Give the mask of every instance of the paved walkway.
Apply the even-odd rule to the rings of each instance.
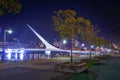
[[[0,66],[0,80],[50,80],[55,77],[60,76],[65,74],[61,73],[58,73],[53,70],[55,63],[53,62],[48,62],[50,61],[47,62],[46,60],[43,60],[39,61],[27,61],[23,62],[25,61],[19,62],[11,62],[1,63]]]
[[[24,67],[28,68],[37,69],[48,70],[54,68],[54,65],[48,65],[50,66],[46,65],[42,65],[43,63],[47,63],[46,64],[50,62],[45,62],[46,61],[42,60],[43,62],[33,61],[29,61],[23,62],[25,61],[17,62],[19,61],[13,62],[9,62],[1,63],[0,65],[0,69],[4,69],[16,67]]]
[[[29,61],[11,62],[0,63],[0,80],[50,80],[60,76],[65,77],[63,76],[67,74],[66,73],[62,73],[56,72],[54,70],[54,66],[56,63],[57,62],[69,62],[70,60],[70,58],[61,58],[57,59],[45,59],[37,60]],[[74,61],[79,62],[80,60],[80,58],[77,58],[73,59]]]
[[[40,60],[36,61],[38,60],[34,61],[30,61],[22,62],[9,62],[1,64],[0,65],[0,80],[50,80],[54,78],[55,77],[65,75],[67,74],[61,73],[54,72],[53,67],[54,69],[55,62],[60,62],[60,60],[44,60],[38,61]],[[90,70],[94,71],[97,75],[97,79],[95,80],[120,80],[120,56],[118,57],[114,57],[108,60],[104,60],[103,59],[102,64],[101,64],[90,69]],[[79,59],[78,60],[79,62]]]
[[[118,58],[117,56],[112,58],[111,59],[102,61],[102,64],[99,65],[94,67],[91,69],[90,70],[94,71],[97,75],[97,79],[95,80],[120,80],[120,55]]]

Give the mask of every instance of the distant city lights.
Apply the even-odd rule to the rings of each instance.
[[[91,44],[91,48],[94,48],[93,44],[92,46]]]
[[[86,45],[82,43],[82,47],[84,47]]]

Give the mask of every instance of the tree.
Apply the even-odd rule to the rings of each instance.
[[[97,47],[98,45],[100,49],[100,53],[101,53],[101,47],[105,48],[103,47],[109,47],[110,43],[107,39],[106,41],[103,37],[97,37],[97,35],[94,39],[94,43]],[[100,55],[101,54],[99,54],[99,55]]]
[[[110,43],[110,41],[106,40],[104,40],[104,45],[103,43],[104,47],[109,47]]]
[[[94,44],[95,46],[99,46],[100,48],[101,44],[101,39],[97,36],[95,36],[94,40]]]
[[[101,46],[102,48],[104,43],[104,39],[105,38],[96,36],[94,39],[94,45],[98,46],[99,47],[99,51],[100,51],[99,55],[100,57],[101,50]]]
[[[15,13],[13,14],[18,13],[20,12],[22,7],[20,3],[19,4],[19,0],[0,0],[0,16],[4,14],[5,13]]]
[[[91,44],[95,43],[94,42],[94,38],[96,38],[97,33],[100,32],[100,31],[97,26],[94,27],[93,25],[89,25],[85,27],[84,30],[84,38],[86,42],[90,45],[90,61],[91,59]]]
[[[78,22],[79,20],[82,26],[81,27],[81,33],[80,31],[81,35],[80,35],[82,40],[87,42],[86,39],[87,34],[86,36],[88,26],[91,26],[91,21],[87,19],[85,19],[82,17],[83,18],[78,18]]]
[[[80,35],[82,31],[82,26],[87,25],[87,23],[83,22],[86,20],[82,17],[76,17],[76,12],[73,10],[59,10],[54,12],[53,21],[55,28],[55,30],[59,32],[62,39],[63,38],[68,38],[70,40],[71,44],[71,63],[72,61],[72,55],[73,43],[73,39],[77,38],[79,34]]]

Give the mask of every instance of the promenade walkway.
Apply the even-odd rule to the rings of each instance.
[[[48,80],[55,79],[53,80],[57,79],[57,75],[59,79],[59,75],[60,76],[64,77],[64,75],[69,75],[65,73],[54,72],[53,68],[57,61],[58,62],[62,62],[70,60],[68,59],[61,59],[63,60],[58,59],[54,59],[52,60],[41,60],[31,61],[13,62],[1,63],[0,66],[0,80]],[[89,69],[90,70],[96,73],[97,75],[97,79],[95,80],[120,80],[120,56],[117,56],[113,57],[111,59],[105,60],[102,61],[102,64],[98,65],[95,66]],[[76,59],[75,61],[80,61],[80,59]]]
[[[54,72],[53,67],[54,69],[55,62],[53,62],[46,60],[37,60],[39,61],[35,60],[37,61],[26,61],[16,62],[18,61],[14,62],[10,62],[2,63],[0,65],[0,80],[49,80],[55,77],[59,76],[64,75],[64,73],[60,73]]]
[[[63,76],[67,74],[66,73],[62,73],[56,72],[54,70],[54,65],[58,62],[69,62],[70,60],[70,58],[55,58],[53,59],[43,59],[35,60],[23,61],[19,61],[0,63],[0,80],[50,80],[55,78],[59,76]],[[80,58],[76,58],[73,60],[77,61],[80,61]]]
[[[33,60],[25,61],[14,61],[10,62],[0,63],[0,80],[52,80],[57,77],[60,76],[65,77],[63,76],[67,75],[67,73],[63,73],[55,72],[54,69],[54,65],[59,62],[69,62],[70,60],[70,58],[68,57],[66,58],[62,58],[46,59]],[[77,62],[78,61],[80,61],[80,58],[74,58],[73,60]]]

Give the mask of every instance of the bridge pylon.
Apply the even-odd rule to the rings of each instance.
[[[44,45],[45,45],[46,49],[51,50],[62,50],[58,48],[54,46],[53,46],[50,44],[39,34],[28,24],[27,25],[37,37],[41,40]]]

